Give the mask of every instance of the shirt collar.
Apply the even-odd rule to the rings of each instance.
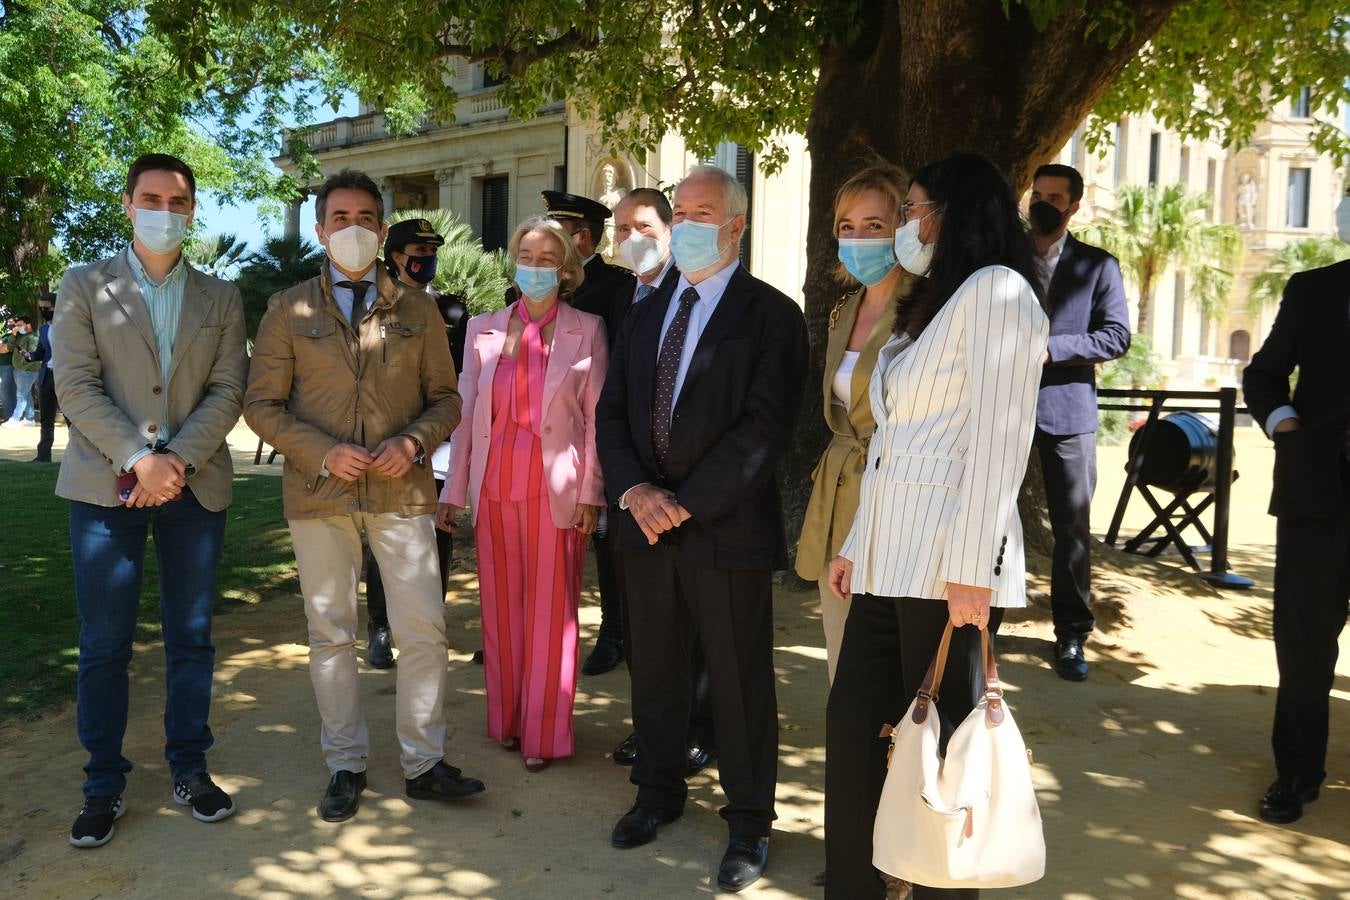
[[[340,271],[330,262],[329,267],[330,281],[335,287],[339,282],[350,280],[347,276]],[[372,283],[376,283],[376,270],[378,263],[373,263],[368,271],[356,280]]]
[[[589,265],[591,261],[595,259],[598,254],[593,252],[591,255],[585,258],[582,262],[582,267],[584,268]]]
[[[186,275],[185,256],[180,253],[178,260],[170,271],[161,282],[155,282],[146,271],[142,261],[136,253],[133,245],[128,245],[126,252],[128,264],[131,268],[134,276],[139,282],[159,287],[176,283]]]
[[[1055,242],[1051,244],[1042,260],[1048,261],[1058,259],[1062,252],[1068,238],[1069,232],[1066,230]]]
[[[686,287],[693,287],[701,300],[708,300],[720,297],[725,290],[731,279],[741,264],[738,256],[719,271],[694,286],[689,283],[685,274],[681,273],[680,280],[676,287],[676,297],[682,296]]]
[[[672,268],[674,264],[674,260],[673,255],[668,255],[667,260],[660,269],[656,277],[650,282],[643,282],[639,276],[634,292],[641,289],[644,284],[651,288],[653,292],[663,284],[665,278]]]

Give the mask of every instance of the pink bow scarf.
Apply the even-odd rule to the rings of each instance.
[[[515,389],[512,396],[511,415],[516,424],[536,435],[541,435],[542,397],[550,348],[543,338],[543,329],[557,318],[558,308],[557,303],[539,320],[531,320],[523,299],[516,303],[516,312],[525,326],[516,350]]]

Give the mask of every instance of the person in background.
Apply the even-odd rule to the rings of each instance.
[[[39,339],[30,316],[20,315],[14,319],[14,328],[9,343],[13,350],[12,359],[13,371],[16,388],[16,403],[11,417],[3,426],[11,428],[37,424],[37,414],[33,391],[42,363],[38,358],[39,350]]]
[[[634,274],[607,263],[601,256],[606,221],[612,214],[608,206],[586,197],[557,191],[543,191],[542,196],[548,217],[554,219],[568,232],[581,260],[585,277],[570,301],[573,308],[599,317],[605,322],[610,353],[634,296]],[[600,594],[601,620],[596,643],[582,666],[582,673],[589,676],[603,674],[615,668],[623,658],[624,620],[623,588],[619,580],[618,563],[611,549],[607,514],[602,512],[602,520],[592,539],[595,550],[598,588]]]
[[[481,595],[489,735],[509,751],[520,751],[526,770],[537,772],[574,751],[573,717],[578,657],[577,612],[587,537],[595,530],[604,501],[603,481],[596,455],[594,414],[609,359],[603,319],[571,308],[567,300],[584,277],[579,258],[565,230],[552,220],[535,216],[517,227],[507,249],[516,263],[517,300],[503,310],[474,317],[469,324],[463,385],[464,416],[452,439],[449,476],[440,498],[438,524],[448,530],[463,507],[472,506]]]
[[[880,725],[897,723],[915,696],[949,623],[954,629],[938,710],[944,741],[975,705],[984,688],[980,632],[989,624],[991,607],[1025,606],[1024,561],[1017,499],[1033,437],[1038,386],[1050,326],[1035,291],[1033,251],[1011,187],[1003,173],[983,155],[958,153],[924,167],[912,178],[895,238],[896,259],[907,270],[925,277],[896,319],[894,336],[881,348],[868,391],[877,427],[869,443],[857,514],[838,556],[829,563],[830,587],[842,598],[852,597],[827,708],[825,819],[827,900],[882,900],[888,888],[872,865],[875,816],[886,775],[888,742],[877,739]],[[914,885],[914,898],[977,898],[979,890],[950,890]]]
[[[1258,805],[1262,820],[1284,825],[1301,819],[1305,804],[1316,800],[1326,775],[1331,693],[1337,680],[1338,639],[1345,626],[1350,595],[1350,361],[1350,260],[1293,275],[1287,283],[1271,331],[1243,374],[1243,391],[1252,416],[1274,442],[1275,458],[1269,513],[1277,517],[1273,634],[1279,676],[1271,739],[1276,775]],[[1350,197],[1337,210],[1340,239],[1350,244]],[[1291,395],[1289,378],[1297,370],[1297,384]]]
[[[460,402],[453,365],[434,301],[425,292],[400,285],[376,264],[384,233],[382,194],[365,173],[344,170],[329,177],[316,193],[316,233],[329,258],[319,275],[271,297],[254,346],[243,415],[252,430],[284,456],[283,506],[293,541],[309,632],[309,668],[322,724],[321,747],[331,778],[317,809],[324,821],[345,821],[356,814],[365,784],[370,741],[360,697],[355,646],[363,534],[381,565],[393,634],[399,645],[396,721],[405,794],[414,799],[457,801],[482,792],[485,786],[445,761],[447,726],[444,708],[448,657],[433,523],[436,497],[427,455],[459,422]]]
[[[39,298],[38,308],[41,321],[38,333],[39,345],[37,354],[40,365],[36,387],[39,414],[40,436],[33,462],[51,462],[51,452],[54,439],[55,420],[58,406],[52,365],[51,330],[54,317],[56,298],[54,294],[44,292]]]
[[[670,235],[673,218],[672,206],[664,193],[652,188],[638,188],[627,193],[614,208],[616,254],[636,275],[633,294],[623,306],[624,315],[642,303],[670,279],[679,279],[679,270],[670,251]],[[707,667],[700,647],[696,644],[691,651],[691,711],[686,759],[686,774],[692,776],[707,766],[715,755],[715,739]],[[638,750],[636,733],[630,733],[613,751],[612,758],[617,765],[629,766],[634,763]],[[623,600],[621,620],[624,626],[624,649],[632,645],[626,634],[628,621],[627,596],[623,591],[622,554],[615,553],[611,557],[615,566],[617,587]],[[612,517],[620,514],[617,504],[611,503],[606,512]],[[611,349],[616,335],[611,333]]]
[[[683,813],[688,793],[686,780],[692,645],[701,643],[709,678],[729,839],[717,872],[718,887],[736,892],[759,880],[767,863],[777,775],[778,720],[773,659],[772,571],[786,565],[786,539],[775,469],[790,443],[805,392],[810,355],[806,326],[799,304],[746,271],[738,261],[749,199],[736,177],[714,166],[697,166],[675,187],[671,249],[681,274],[634,308],[624,322],[598,413],[598,441],[610,497],[622,511],[613,525],[630,602],[632,705],[639,750],[630,779],[638,788],[635,802],[611,831],[611,844],[619,849],[643,846]]]
[[[56,396],[71,426],[55,492],[70,501],[70,532],[77,608],[80,620],[76,718],[79,740],[88,753],[83,806],[68,836],[72,846],[101,847],[114,837],[114,822],[127,811],[122,796],[132,764],[122,753],[129,708],[129,667],[140,604],[146,539],[153,531],[165,659],[164,744],[175,804],[189,807],[195,820],[214,823],[234,813],[234,802],[208,775],[205,754],[214,742],[208,721],[215,661],[210,629],[234,470],[226,438],[239,419],[247,361],[244,313],[238,288],[191,268],[180,249],[195,213],[195,176],[186,162],[165,154],[147,154],[129,166],[122,202],[135,234],[129,247],[110,259],[68,270],[58,290],[51,340]]]
[[[1083,646],[1095,627],[1091,606],[1091,549],[1090,508],[1096,481],[1096,433],[1098,426],[1095,365],[1123,356],[1131,344],[1129,312],[1118,260],[1103,249],[1078,241],[1067,229],[1085,190],[1081,173],[1067,165],[1050,164],[1036,169],[1028,211],[1036,257],[1036,275],[1050,321],[1051,333],[1036,410],[1037,424],[1033,445],[1040,459],[1052,532],[1051,603],[1055,640],[1054,669],[1062,679],[1078,682],[1089,677]]]
[[[828,584],[827,567],[840,548],[856,513],[867,445],[875,426],[867,390],[880,348],[891,336],[898,305],[911,293],[917,280],[897,263],[893,245],[908,184],[900,170],[884,165],[865,168],[844,182],[835,195],[834,214],[839,263],[836,278],[849,289],[830,314],[822,391],[824,415],[833,435],[812,476],[813,486],[799,539],[795,566],[798,576],[819,583],[829,682],[833,682],[849,601],[836,596]]]
[[[6,423],[11,416],[16,400],[16,389],[12,363],[13,349],[10,343],[14,325],[13,317],[8,307],[0,305],[0,424]]]
[[[424,291],[435,300],[444,322],[457,377],[462,363],[464,333],[467,325],[467,309],[461,297],[440,294],[431,286],[437,270],[437,251],[445,242],[426,219],[406,219],[389,226],[384,249],[384,264],[391,278],[413,289]],[[364,558],[368,615],[368,640],[367,663],[378,670],[394,666],[392,631],[389,624],[386,597],[377,559],[367,545]],[[437,529],[435,534],[442,597],[447,587],[452,553],[452,536],[448,531]],[[443,488],[449,453],[448,439],[437,446],[431,459],[438,497]]]

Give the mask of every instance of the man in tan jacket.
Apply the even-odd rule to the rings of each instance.
[[[357,686],[357,597],[364,535],[382,572],[398,657],[396,720],[407,796],[423,799],[460,800],[485,788],[444,761],[447,648],[433,520],[437,499],[428,453],[449,435],[461,417],[454,367],[437,307],[426,293],[402,287],[375,263],[384,234],[382,194],[363,173],[346,170],[329,178],[316,193],[316,232],[330,259],[320,275],[272,297],[255,342],[243,415],[251,428],[284,456],[283,507],[292,534],[309,629],[311,676],[323,724],[321,743],[332,778],[318,809],[325,821],[344,821],[357,813],[370,742]]]
[[[213,823],[233,813],[233,802],[206,774],[205,752],[214,742],[208,723],[214,657],[210,625],[233,474],[226,437],[239,418],[247,362],[242,304],[236,287],[192,269],[179,249],[195,211],[195,177],[186,163],[169,155],[151,154],[138,158],[129,169],[122,206],[135,227],[131,246],[110,259],[70,270],[61,281],[51,339],[56,393],[71,426],[55,493],[70,501],[70,531],[81,633],[77,677],[77,731],[87,752],[85,802],[69,836],[74,847],[99,847],[113,838],[113,822],[126,811],[121,797],[132,764],[121,754],[129,703],[128,669],[139,606],[147,534],[154,531],[166,667],[165,748],[176,804],[191,806],[194,818]]]

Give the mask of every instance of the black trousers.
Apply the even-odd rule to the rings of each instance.
[[[1093,632],[1094,618],[1091,609],[1090,579],[1091,555],[1090,509],[1096,482],[1096,457],[1095,434],[1067,435],[1052,435],[1037,429],[1033,443],[1040,458],[1054,543],[1051,577],[1051,601],[1055,639],[1085,638]]]
[[[625,638],[624,615],[624,602],[619,557],[611,549],[608,533],[603,535],[598,531],[591,537],[595,555],[598,587],[600,595],[601,621],[598,634],[599,638],[621,641]],[[611,514],[617,514],[617,510],[611,506]]]
[[[364,551],[364,559],[366,570],[366,591],[369,622],[376,627],[389,627],[386,596],[378,564],[368,545]],[[447,589],[452,550],[452,536],[448,533],[436,528],[436,541],[443,596]],[[436,479],[436,487],[438,496],[444,485],[443,479]]]
[[[1315,786],[1324,780],[1329,727],[1329,696],[1335,677],[1339,636],[1346,623],[1350,591],[1350,465],[1346,465],[1343,480],[1347,491],[1336,514],[1328,518],[1280,517],[1277,524],[1276,565],[1274,588],[1273,628],[1279,675],[1272,743],[1278,774]]]
[[[661,544],[622,555],[627,595],[642,601],[629,604],[629,623],[633,716],[639,751],[630,780],[638,787],[637,800],[671,812],[682,810],[688,792],[684,772],[693,694],[695,646],[703,652],[717,744],[721,785],[728,801],[721,813],[733,835],[748,837],[769,836],[774,815],[778,746],[778,725],[773,655],[771,570],[730,570],[694,564],[682,558],[677,547]]]
[[[40,436],[36,452],[36,459],[42,461],[50,461],[58,404],[55,389],[53,372],[49,369],[42,372],[42,382],[34,389],[37,395],[40,426]]]
[[[914,699],[938,647],[949,614],[944,600],[855,595],[850,608],[827,708],[825,806],[826,900],[884,900],[885,886],[872,864],[873,828],[886,773],[886,755],[890,740],[877,737],[883,725],[898,723]],[[979,631],[968,625],[955,630],[937,704],[944,753],[947,739],[978,701],[983,685]],[[915,885],[913,898],[977,898],[979,890],[944,890]]]

